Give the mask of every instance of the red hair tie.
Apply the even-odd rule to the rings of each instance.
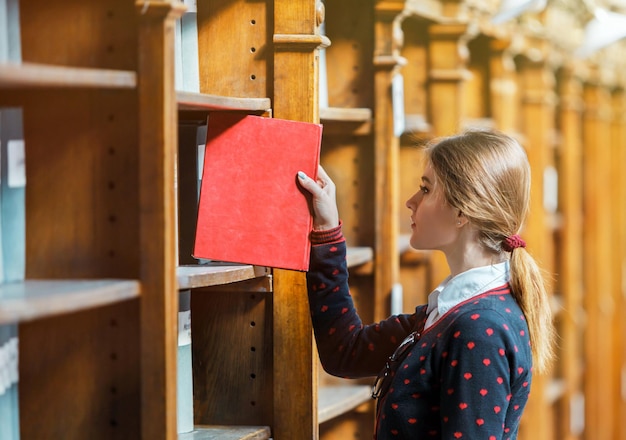
[[[503,243],[503,249],[508,252],[512,252],[514,249],[522,247],[524,248],[526,247],[526,243],[517,233],[506,238]]]

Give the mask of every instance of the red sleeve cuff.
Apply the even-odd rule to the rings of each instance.
[[[340,224],[336,227],[328,230],[311,230],[310,238],[312,245],[318,245],[325,244],[342,241],[344,238],[342,232],[342,223],[340,220]]]

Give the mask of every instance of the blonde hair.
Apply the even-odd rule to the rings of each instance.
[[[426,159],[431,165],[441,186],[447,202],[462,213],[478,230],[481,244],[496,255],[506,252],[505,239],[519,233],[529,210],[530,196],[530,166],[524,149],[516,140],[499,132],[486,130],[469,130],[460,134],[437,140],[426,147]],[[548,369],[554,356],[555,331],[552,320],[552,314],[544,276],[533,256],[523,247],[510,250],[511,291],[527,319],[535,367],[540,373]]]

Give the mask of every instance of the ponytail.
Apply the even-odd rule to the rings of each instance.
[[[522,246],[511,250],[510,266],[511,278],[510,283],[513,295],[523,312],[529,328],[529,336],[536,370],[541,373],[548,371],[554,358],[554,346],[556,335],[552,320],[552,311],[544,277],[534,258]]]

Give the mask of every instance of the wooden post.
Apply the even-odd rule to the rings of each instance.
[[[429,48],[431,67],[429,74],[429,117],[432,122],[434,134],[438,136],[442,136],[454,134],[459,130],[462,113],[462,93],[463,83],[471,77],[466,67],[466,60],[461,56],[460,43],[467,30],[467,25],[458,23],[450,24],[434,24],[429,27],[430,48]]]
[[[407,61],[401,70],[404,80],[404,102],[405,124],[404,134],[400,137],[399,170],[399,210],[398,215],[400,242],[400,282],[402,286],[402,300],[403,311],[407,313],[414,311],[416,305],[426,303],[432,282],[430,251],[416,251],[409,246],[411,231],[409,218],[410,212],[405,205],[407,199],[417,192],[421,182],[421,172],[423,165],[423,150],[416,148],[420,141],[429,138],[431,128],[427,116],[427,54],[428,50],[427,39],[428,22],[406,4],[402,19],[402,40],[401,54]]]
[[[539,265],[549,274],[553,274],[553,217],[545,210],[545,190],[552,191],[554,188],[546,188],[544,174],[547,168],[554,165],[554,114],[556,102],[554,77],[552,72],[543,60],[522,59],[520,68],[521,90],[521,108],[526,149],[532,172],[530,212],[522,233],[528,244],[528,250],[537,260]],[[551,409],[546,394],[550,380],[549,376],[535,373],[533,378],[532,391],[525,415],[526,422],[523,426],[523,439],[549,438],[551,426]]]
[[[495,127],[503,132],[513,135],[518,132],[519,128],[517,124],[518,108],[518,89],[516,79],[517,74],[512,54],[508,51],[511,43],[510,39],[491,39],[489,43],[490,55],[489,59],[490,79],[489,87],[491,104],[491,115]]]
[[[608,440],[613,438],[613,427],[616,425],[613,394],[620,391],[613,378],[613,369],[616,364],[616,354],[614,348],[613,322],[615,311],[615,306],[612,294],[612,259],[611,206],[616,205],[611,189],[610,172],[611,167],[610,128],[610,95],[602,83],[599,72],[593,72],[584,89],[585,109],[583,131],[583,154],[584,168],[583,172],[584,218],[583,228],[584,234],[584,302],[587,318],[587,325],[585,331],[585,436],[600,440]]]
[[[142,439],[177,439],[177,413],[176,384],[178,289],[176,275],[176,217],[175,172],[177,137],[177,107],[174,86],[174,34],[175,20],[184,10],[182,6],[163,1],[137,2],[140,23],[139,32],[139,60],[138,73],[140,174],[139,178],[141,214],[140,218],[141,268],[141,377]]]
[[[619,208],[619,213],[616,224],[616,229],[621,236],[616,240],[619,251],[618,258],[620,267],[616,270],[620,277],[616,282],[617,289],[621,289],[619,312],[618,312],[621,317],[626,310],[626,202],[626,174],[623,170],[623,166],[626,162],[626,92],[623,83],[616,96],[616,100],[618,104],[615,111],[619,113],[616,118],[616,123],[618,127],[615,139],[615,147],[617,150],[613,163],[615,176],[619,176],[618,185],[618,193],[615,206]],[[626,341],[624,337],[626,334],[626,320],[620,319],[621,327],[617,330],[621,338],[621,344],[618,348],[621,355],[620,369],[622,371],[626,370]],[[618,409],[620,414],[626,414],[626,399],[622,391]],[[626,430],[622,428],[618,432],[618,436],[619,440],[626,440]],[[618,424],[622,419],[618,418]]]
[[[429,43],[430,70],[428,74],[428,118],[432,125],[432,135],[437,136],[444,136],[451,135],[459,131],[462,117],[462,91],[464,83],[469,79],[470,74],[466,67],[467,60],[460,55],[466,51],[460,50],[461,42],[467,31],[467,24],[453,22],[449,24],[433,24],[428,29]],[[445,258],[441,251],[432,255],[433,285],[429,286],[429,291],[435,288],[449,273]]]
[[[317,359],[314,355],[314,342],[306,292],[305,273],[275,269],[274,274],[273,317],[274,383],[274,422],[272,430],[273,438],[277,440],[318,439],[317,396],[317,382],[318,378]],[[274,5],[274,69],[272,102],[275,117],[310,122],[319,122],[319,94],[318,90],[319,66],[318,48],[329,42],[319,34],[319,26],[324,18],[323,6],[312,1],[300,0],[275,0]]]
[[[397,19],[404,9],[404,0],[377,0],[375,6],[375,18],[374,29],[375,37],[373,63],[375,68],[374,75],[375,88],[374,93],[374,124],[375,202],[375,291],[374,320],[385,319],[390,313],[391,288],[399,281],[398,225],[399,177],[399,136],[394,132],[393,85],[394,77],[405,61],[399,54],[400,40],[396,37],[400,31]]]
[[[563,310],[560,320],[560,354],[559,358],[565,389],[560,406],[560,416],[556,432],[559,439],[568,440],[579,439],[584,418],[581,412],[582,374],[581,364],[582,348],[580,342],[583,336],[584,327],[583,292],[582,288],[583,282],[583,202],[582,195],[583,185],[581,177],[583,172],[581,131],[583,106],[581,80],[577,78],[572,68],[566,68],[561,71],[560,78],[559,99],[560,105],[557,117],[560,123],[561,141],[559,147],[559,210],[562,220],[559,247],[556,251],[560,256],[558,288],[562,296]]]
[[[621,416],[626,410],[626,400],[621,390],[624,386],[622,377],[626,367],[626,360],[624,356],[626,340],[626,327],[624,320],[619,318],[626,312],[625,286],[626,252],[626,179],[624,169],[626,162],[626,93],[623,88],[618,88],[612,94],[612,114],[610,151],[611,159],[611,165],[610,169],[612,198],[612,248],[612,266],[611,270],[613,278],[612,288],[615,318],[613,327],[615,360],[614,377],[617,384],[622,383],[621,388],[617,385],[612,406],[616,412],[614,431],[614,438],[626,439],[626,433],[623,427],[623,420]]]

